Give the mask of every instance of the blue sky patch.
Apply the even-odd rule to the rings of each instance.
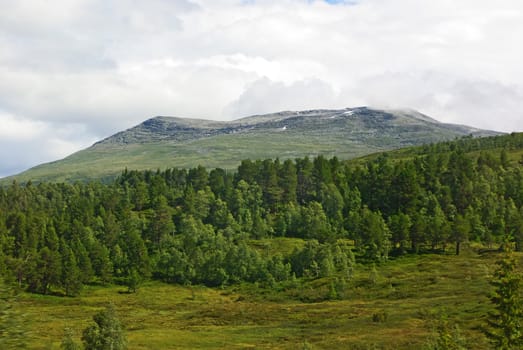
[[[354,4],[357,2],[354,0],[323,0],[326,2],[333,5],[340,4]]]

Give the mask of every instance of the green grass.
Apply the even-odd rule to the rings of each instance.
[[[349,139],[328,138],[318,135],[314,137],[299,135],[283,136],[280,132],[269,135],[259,134],[238,135],[233,138],[228,135],[224,135],[196,140],[183,143],[167,142],[124,145],[100,145],[74,154],[60,161],[40,165],[16,176],[17,181],[22,182],[30,180],[62,182],[82,181],[88,179],[109,178],[118,175],[126,168],[134,170],[177,168],[191,168],[200,165],[210,169],[214,168],[235,169],[243,159],[264,159],[268,158],[293,159],[322,154],[329,157],[336,155],[342,159],[349,159],[388,148],[361,144]],[[3,179],[4,183],[10,179]]]
[[[250,246],[258,250],[258,252],[264,255],[275,256],[273,255],[280,254],[283,256],[289,256],[293,252],[295,248],[302,249],[306,242],[301,239],[297,238],[292,238],[276,237],[274,238],[270,238],[258,240],[250,240],[249,243]]]
[[[90,323],[93,315],[110,302],[114,303],[126,330],[130,349],[299,349],[306,341],[315,349],[369,349],[420,349],[431,335],[433,323],[438,314],[446,313],[451,321],[457,323],[468,340],[468,349],[488,349],[488,344],[479,329],[484,323],[484,317],[491,308],[487,296],[490,289],[488,282],[495,267],[496,253],[480,254],[468,249],[459,257],[448,255],[434,255],[410,256],[393,260],[377,267],[378,275],[374,283],[370,277],[370,267],[357,265],[354,279],[346,286],[341,300],[326,300],[332,279],[302,280],[280,284],[270,288],[252,284],[235,285],[218,290],[198,286],[187,287],[150,282],[141,287],[136,294],[124,294],[124,286],[87,287],[80,297],[72,298],[23,294],[21,298],[21,307],[26,316],[31,349],[58,349],[64,326],[73,327],[79,340],[81,331]],[[375,313],[384,313],[389,316],[385,322],[372,322]],[[280,248],[287,252],[289,246]]]

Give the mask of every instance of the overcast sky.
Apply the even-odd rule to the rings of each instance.
[[[413,108],[438,120],[503,131],[523,131],[523,2],[519,0],[357,0],[351,1],[293,0],[0,0],[0,176],[10,175],[43,162],[59,159],[96,141],[151,117],[161,115],[227,120],[254,114],[314,108],[340,108],[366,105],[381,108]]]

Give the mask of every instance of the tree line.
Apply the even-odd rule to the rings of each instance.
[[[30,291],[45,294],[53,291],[71,295],[77,295],[84,284],[117,282],[126,284],[132,292],[144,279],[153,278],[172,283],[217,286],[245,281],[270,284],[300,277],[318,278],[335,274],[349,278],[355,262],[380,262],[392,255],[413,254],[428,250],[445,252],[450,245],[458,255],[463,242],[476,241],[490,246],[511,235],[517,250],[523,250],[523,171],[520,160],[511,159],[523,146],[523,135],[514,134],[483,139],[465,138],[452,142],[423,146],[400,158],[388,153],[364,160],[346,161],[321,156],[291,160],[243,160],[235,171],[203,168],[140,171],[126,170],[110,184],[95,182],[70,184],[66,183],[12,184],[0,190],[0,273]],[[294,237],[306,240],[304,246],[284,255],[256,249],[253,240],[265,240],[273,237]]]

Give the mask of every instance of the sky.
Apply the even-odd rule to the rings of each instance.
[[[519,0],[488,1],[480,0],[181,0],[0,0],[0,177],[16,173],[38,164],[62,158],[99,140],[158,115],[224,120],[284,110],[368,106],[376,108],[411,108],[442,121],[501,131],[523,131],[523,2]]]

